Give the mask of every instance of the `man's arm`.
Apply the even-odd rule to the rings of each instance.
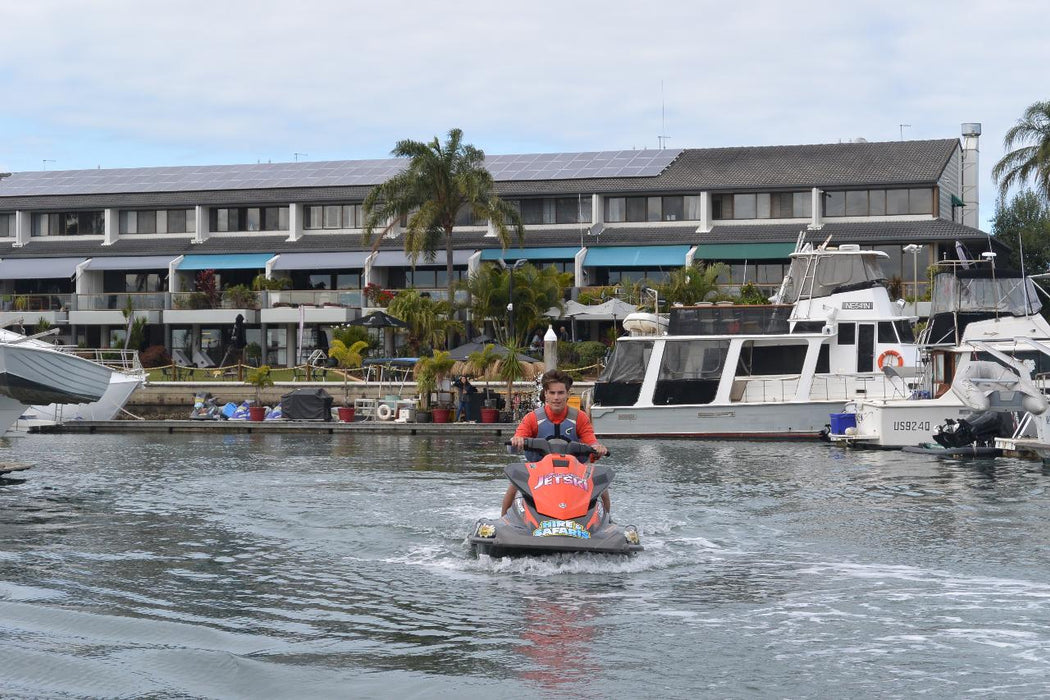
[[[577,416],[577,435],[580,441],[593,447],[599,456],[607,455],[608,451],[597,439],[588,415],[584,412],[580,411]]]
[[[515,448],[520,449],[524,446],[524,439],[535,437],[538,433],[538,424],[535,415],[530,412],[520,422],[510,442]]]

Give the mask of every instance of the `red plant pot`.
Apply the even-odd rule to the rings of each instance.
[[[339,421],[345,423],[354,422],[355,410],[353,407],[338,407],[337,410]]]
[[[249,407],[249,420],[254,421],[262,421],[265,419],[266,411],[266,406],[253,406],[255,405]]]
[[[499,410],[494,408],[481,408],[481,423],[496,423],[498,420]]]
[[[436,408],[431,411],[433,423],[449,423],[451,416],[451,409],[445,408]]]

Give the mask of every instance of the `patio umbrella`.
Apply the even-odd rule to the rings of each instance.
[[[407,328],[408,324],[403,321],[384,312],[378,310],[359,318],[349,321],[347,325],[360,326],[371,328],[385,328],[389,327],[398,328]]]
[[[346,325],[360,326],[375,329],[398,328],[408,328],[408,324],[401,320],[382,311],[378,310],[351,321]],[[387,352],[391,351],[393,347],[391,338],[384,338],[384,347]]]

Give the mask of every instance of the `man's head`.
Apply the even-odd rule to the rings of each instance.
[[[541,382],[545,401],[555,413],[560,413],[565,408],[573,381],[567,373],[555,369],[547,371],[542,377]]]

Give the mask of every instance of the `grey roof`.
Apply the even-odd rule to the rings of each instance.
[[[389,179],[406,167],[406,159],[391,159],[370,160],[131,168],[24,172],[14,173],[4,185],[4,195],[21,196],[148,193],[221,190],[226,191],[326,187],[371,186]],[[625,151],[541,154],[497,155],[485,157],[486,166],[496,180],[558,180],[600,177],[626,178],[657,175],[680,154],[682,150],[632,150]]]
[[[677,151],[637,151],[489,156],[500,195],[509,197],[565,194],[668,193],[823,187],[902,186],[936,183],[959,143],[955,138],[942,140],[696,149]],[[398,159],[217,166],[189,166],[100,170],[19,172],[0,182],[0,208],[54,209],[117,206],[121,208],[209,205],[259,205],[290,202],[361,201],[371,187],[397,171],[405,162]],[[603,165],[590,168],[574,164],[581,156]],[[529,169],[528,164],[542,159],[546,169]]]

